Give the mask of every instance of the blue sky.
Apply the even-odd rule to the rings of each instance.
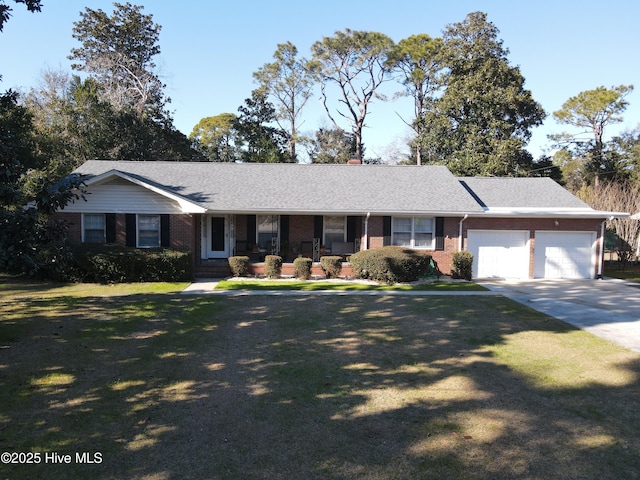
[[[308,2],[278,0],[233,2],[184,0],[179,2],[135,1],[163,27],[160,36],[161,54],[157,60],[163,80],[166,84],[176,127],[187,135],[201,118],[227,112],[234,113],[255,86],[252,73],[271,60],[278,43],[292,41],[303,56],[310,57],[310,46],[316,41],[344,29],[379,31],[388,35],[396,42],[413,34],[424,33],[439,37],[445,25],[462,21],[470,11],[483,11],[498,28],[512,64],[519,66],[526,80],[526,86],[549,115],[543,126],[534,130],[529,149],[537,158],[548,146],[547,135],[567,129],[556,124],[551,116],[567,99],[584,90],[633,83],[637,88],[628,98],[630,105],[625,113],[623,125],[608,128],[609,136],[640,125],[640,28],[640,3],[636,0],[615,0],[605,3],[588,0],[518,2],[514,1],[450,1],[406,0],[402,2],[355,0]],[[73,25],[85,7],[113,12],[112,1],[44,0],[42,12],[34,14],[8,0],[14,8],[13,15],[0,35],[0,74],[4,77],[0,89],[12,88],[25,91],[37,84],[44,69],[70,70],[69,51],[79,45],[71,36]],[[408,132],[400,117],[411,118],[411,103],[399,101],[372,104],[364,136],[367,156],[385,158],[394,147],[402,148]],[[328,121],[318,99],[314,97],[303,115],[305,122],[302,129],[313,130]],[[397,88],[397,84],[387,84],[388,94]]]

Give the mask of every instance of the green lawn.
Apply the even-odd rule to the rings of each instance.
[[[260,279],[256,280],[248,279],[221,280],[216,286],[216,290],[285,290],[308,291],[366,291],[370,290],[377,291],[472,291],[486,290],[487,289],[474,283],[462,282],[436,282],[421,284],[401,284],[387,285],[342,281],[321,281],[275,280]]]
[[[0,276],[0,452],[41,453],[41,463],[28,465],[0,464],[0,478],[149,479],[189,478],[242,479],[298,478],[315,479],[640,479],[640,416],[638,412],[640,356],[498,296],[316,296],[179,296],[180,284],[150,284],[115,286],[71,286],[16,282]],[[71,465],[45,462],[45,452],[72,456]],[[86,452],[101,463],[80,464],[74,455]]]
[[[603,272],[605,276],[627,280],[640,283],[640,264],[629,264],[625,266],[620,265],[616,262],[605,262],[604,270]]]

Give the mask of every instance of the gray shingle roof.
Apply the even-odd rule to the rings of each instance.
[[[460,181],[477,199],[480,204],[489,208],[527,208],[550,209],[565,209],[569,208],[588,209],[589,206],[573,195],[550,178],[511,178],[489,177],[461,177]]]
[[[246,213],[253,212],[363,214],[369,212],[373,214],[434,214],[448,215],[480,213],[483,209],[445,166],[324,165],[284,164],[248,164],[189,162],[88,161],[74,172],[91,177],[115,170],[185,198],[214,212]]]

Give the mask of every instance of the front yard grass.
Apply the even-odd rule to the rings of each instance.
[[[640,283],[640,263],[630,263],[624,266],[617,262],[605,262],[603,274],[606,276]]]
[[[1,478],[152,479],[186,478],[429,479],[456,478],[481,479],[615,479],[640,477],[640,416],[638,412],[640,356],[501,297],[475,296],[247,296],[177,295],[181,285],[153,284],[146,286],[64,286],[2,279],[0,287],[0,452],[40,452],[42,462],[28,465],[0,464]],[[44,452],[73,455],[71,464],[44,462]],[[74,454],[86,452],[100,463],[81,464]]]
[[[431,283],[415,284],[404,284],[384,285],[369,283],[342,281],[308,281],[300,280],[234,279],[226,279],[217,283],[216,290],[271,290],[322,291],[365,291],[369,290],[378,291],[472,291],[487,290],[480,285],[468,282],[441,282],[435,281]]]

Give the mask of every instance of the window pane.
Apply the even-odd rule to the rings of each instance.
[[[156,247],[160,245],[160,215],[138,215],[138,245],[141,247]]]
[[[345,224],[345,216],[324,216],[324,226],[325,232],[332,233],[340,233],[344,232]]]
[[[394,233],[397,232],[411,232],[411,218],[402,218],[394,217],[393,221],[393,225]]]
[[[393,245],[407,247],[411,247],[411,233],[394,233],[393,238]]]
[[[331,249],[331,245],[335,242],[344,242],[346,234],[346,216],[325,216],[323,220],[324,232],[324,245],[329,249]]]
[[[414,243],[415,247],[424,247],[428,248],[432,247],[432,234],[430,233],[416,233],[415,236]]]
[[[433,231],[432,224],[432,218],[414,218],[414,231],[417,233],[430,233]]]
[[[154,230],[159,231],[160,223],[160,217],[156,215],[140,215],[138,218],[138,225],[140,230]]]
[[[102,214],[88,214],[84,216],[85,224],[85,228],[90,229],[103,229],[105,222],[105,216]]]
[[[273,215],[260,215],[256,218],[258,222],[257,229],[259,233],[268,233],[277,232],[277,216]]]
[[[105,243],[105,216],[102,214],[84,214],[84,242],[91,243]]]

